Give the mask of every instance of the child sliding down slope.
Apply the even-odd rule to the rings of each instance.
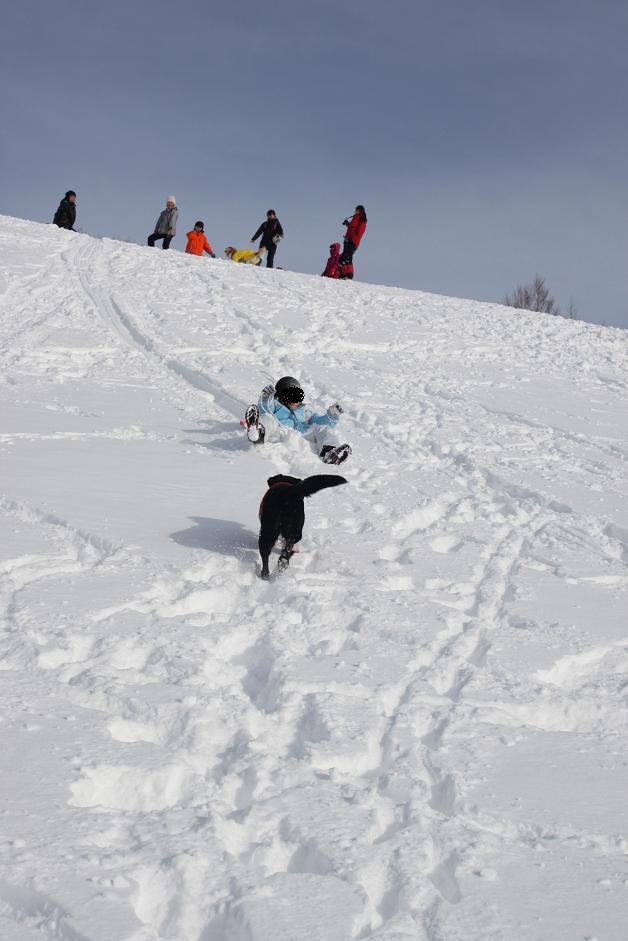
[[[347,444],[339,444],[332,431],[336,426],[343,410],[338,403],[330,405],[324,414],[315,414],[303,404],[304,393],[298,380],[289,376],[279,379],[275,386],[269,385],[263,389],[257,404],[250,405],[246,410],[245,421],[249,441],[256,444],[280,439],[283,429],[295,430],[309,441],[324,463],[339,464],[346,460],[351,453],[351,447]]]

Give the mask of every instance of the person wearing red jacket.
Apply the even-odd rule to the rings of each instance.
[[[327,262],[326,267],[321,276],[336,279],[340,278],[340,269],[339,265],[340,247],[340,243],[334,243],[330,245],[330,256]]]
[[[353,263],[353,257],[365,232],[367,224],[367,216],[363,205],[358,205],[351,219],[345,219],[342,224],[348,227],[344,238],[343,252],[339,260],[340,272],[339,278],[343,279],[353,279],[354,272]]]
[[[193,230],[187,233],[187,244],[185,252],[192,255],[201,256],[204,251],[208,253],[212,258],[216,257],[211,246],[208,242],[204,233],[204,223],[201,221],[197,221]]]

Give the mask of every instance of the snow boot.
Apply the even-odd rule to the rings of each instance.
[[[338,465],[344,462],[349,457],[352,452],[352,450],[349,444],[346,443],[335,447],[328,445],[324,445],[319,455],[324,463]]]
[[[247,435],[249,442],[257,444],[263,444],[265,433],[264,425],[259,422],[259,410],[257,404],[252,404],[247,409],[245,413],[245,422],[247,430]]]

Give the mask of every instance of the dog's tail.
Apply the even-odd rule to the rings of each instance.
[[[344,477],[338,475],[322,474],[307,477],[294,487],[295,495],[302,498],[311,496],[323,489],[337,486],[348,483]]]

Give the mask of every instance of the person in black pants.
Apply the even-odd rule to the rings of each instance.
[[[166,209],[162,210],[155,225],[153,233],[148,236],[147,243],[149,247],[154,247],[156,241],[163,239],[162,248],[167,250],[172,240],[176,234],[176,224],[178,217],[178,210],[176,206],[176,200],[174,196],[168,196],[167,200]]]
[[[267,248],[267,268],[273,268],[274,258],[279,240],[284,237],[284,232],[274,210],[270,209],[267,212],[267,220],[262,223],[250,241],[253,243],[262,235],[260,246]]]
[[[59,227],[74,231],[74,226],[76,219],[76,192],[72,190],[68,190],[61,201],[57,210],[54,216],[53,223]]]

